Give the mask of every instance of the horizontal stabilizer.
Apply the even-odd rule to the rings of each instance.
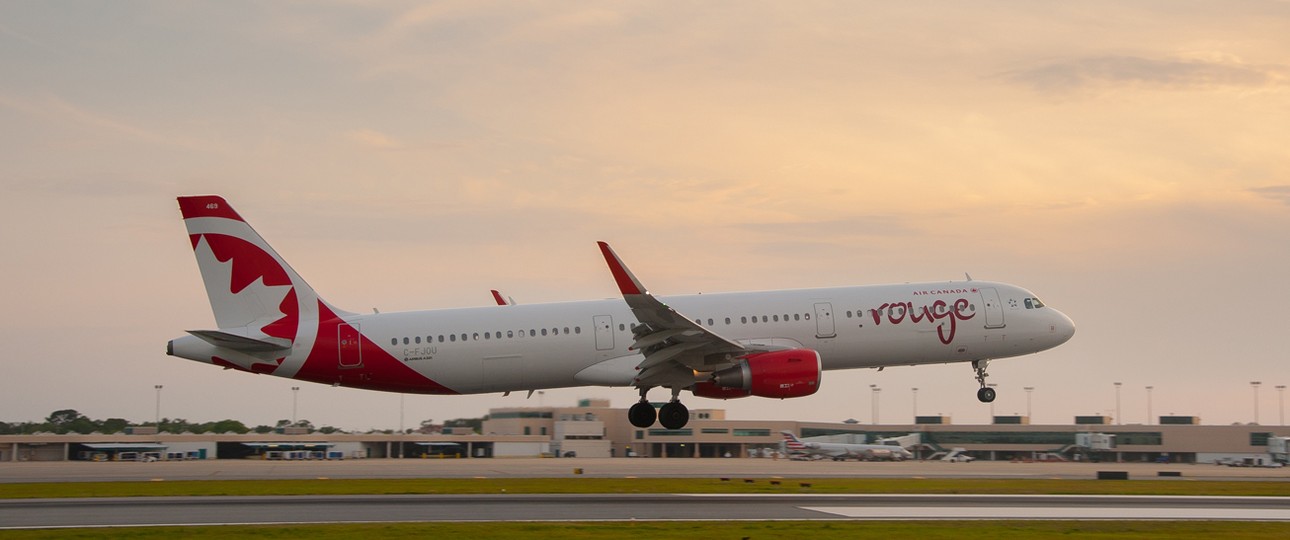
[[[280,338],[266,337],[257,339],[215,330],[189,330],[188,333],[215,346],[242,352],[270,352],[291,349],[292,341]]]

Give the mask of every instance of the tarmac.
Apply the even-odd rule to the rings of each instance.
[[[385,478],[560,478],[583,477],[613,478],[636,477],[707,478],[726,477],[753,478],[973,478],[1096,479],[1101,472],[1125,472],[1130,479],[1277,481],[1290,481],[1290,468],[1251,468],[1196,464],[1033,462],[1000,462],[978,461],[963,463],[933,461],[873,462],[794,461],[763,458],[504,458],[482,459],[356,459],[327,461],[210,460],[143,462],[0,462],[0,483],[118,481]]]

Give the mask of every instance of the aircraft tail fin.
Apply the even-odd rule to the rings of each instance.
[[[268,344],[281,344],[281,340],[294,341],[302,313],[316,314],[321,301],[315,292],[221,196],[187,196],[179,197],[178,201],[218,327],[223,332],[197,336],[209,341],[213,340],[233,343],[226,337],[234,335]],[[255,347],[255,343],[245,342],[241,347]]]

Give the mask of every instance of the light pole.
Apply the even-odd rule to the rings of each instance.
[[[870,385],[871,391],[871,397],[872,417],[871,422],[873,425],[877,425],[879,421],[879,393],[882,389],[875,384]]]
[[[1030,386],[1026,386],[1028,387],[1023,387],[1027,394],[1027,409],[1026,407],[1027,415],[1027,419],[1033,423],[1032,412],[1032,393],[1035,388]]]
[[[1153,386],[1149,385],[1145,387],[1147,394],[1147,420],[1146,424],[1151,425],[1153,421],[1152,400],[1152,394]]]
[[[294,427],[297,425],[297,416],[298,392],[301,388],[297,386],[294,386],[290,388],[293,392],[293,403],[292,422],[291,426]]]
[[[156,396],[155,419],[155,425],[160,432],[160,418],[161,396],[161,392],[163,388],[163,385],[154,385]]]
[[[916,425],[918,421],[917,401],[918,388],[913,386],[911,389],[913,398],[913,421]]]
[[[1120,391],[1122,384],[1121,382],[1114,382],[1115,390],[1115,398],[1116,402],[1115,413],[1115,421],[1117,425],[1121,424],[1121,404]]]
[[[1278,391],[1279,399],[1279,424],[1283,426],[1285,425],[1284,394],[1284,390],[1286,389],[1286,385],[1278,385],[1275,387]]]
[[[1250,384],[1253,388],[1254,402],[1254,424],[1257,425],[1259,424],[1258,390],[1261,385],[1261,381],[1251,381]]]

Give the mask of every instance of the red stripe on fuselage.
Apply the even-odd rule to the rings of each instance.
[[[420,374],[389,354],[365,336],[360,336],[361,365],[341,368],[338,338],[340,325],[345,323],[320,300],[318,307],[320,321],[314,346],[304,364],[294,378],[314,382],[366,389],[404,393],[433,394],[459,394],[454,391]]]

